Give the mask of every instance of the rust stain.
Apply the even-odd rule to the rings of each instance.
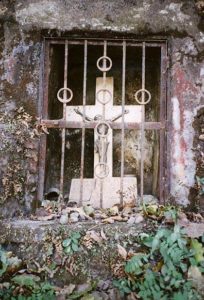
[[[174,68],[174,95],[178,98],[180,107],[180,120],[181,132],[184,128],[184,110],[185,106],[188,106],[188,101],[189,95],[190,93],[194,94],[198,92],[197,87],[192,83],[193,81],[194,80],[190,81],[187,77],[187,73],[186,75],[185,69],[184,71],[179,63],[177,63]]]

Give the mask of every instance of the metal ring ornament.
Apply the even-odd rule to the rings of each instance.
[[[108,72],[112,67],[112,60],[107,56],[101,56],[97,61],[97,67],[100,71],[104,72]],[[102,66],[101,68],[100,64],[101,60],[105,60],[109,61],[109,66],[107,67]]]
[[[112,93],[107,89],[103,88],[103,89],[98,90],[96,94],[96,98],[98,102],[104,105],[105,105],[111,101],[112,97]],[[102,101],[99,96],[100,93],[107,93],[109,95],[108,97],[104,102],[104,100]],[[105,97],[103,94],[103,99],[105,99]]]
[[[151,95],[149,91],[145,89],[142,89],[138,90],[135,94],[135,100],[136,100],[138,104],[144,105],[150,102],[151,98]],[[141,102],[138,98],[138,95],[141,93],[145,93],[148,95],[148,99],[145,101],[146,100],[142,101],[141,99]]]
[[[107,137],[110,132],[109,128],[110,130],[111,128],[108,122],[104,121],[99,121],[95,128],[95,130],[96,134],[100,137]],[[100,125],[101,126],[102,126],[105,125],[107,130],[107,132],[105,133],[100,133],[98,130]]]
[[[94,169],[95,176],[100,179],[103,179],[108,176],[109,172],[109,168],[107,164],[108,163],[106,163],[101,162],[97,164]],[[105,166],[106,170],[105,175],[104,172],[102,176],[101,171],[101,169],[99,174],[97,171],[97,170],[100,166],[100,168],[103,166]]]
[[[72,100],[73,96],[73,93],[71,89],[67,88],[64,87],[64,88],[59,89],[58,93],[57,91],[57,96],[58,100],[62,103],[68,103]],[[60,93],[63,91],[66,91],[70,93],[70,97],[66,99],[60,97]]]

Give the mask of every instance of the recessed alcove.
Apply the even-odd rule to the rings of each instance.
[[[159,122],[160,118],[161,63],[161,46],[154,45],[146,47],[145,68],[145,87],[151,94],[151,100],[145,107],[145,122]],[[63,43],[55,43],[50,45],[49,58],[50,63],[48,89],[48,118],[51,120],[57,120],[62,118],[63,114],[63,105],[57,100],[57,91],[64,86],[64,66],[65,60],[64,56],[65,46]],[[159,171],[160,141],[159,130],[145,130],[144,143],[144,194],[152,194],[159,197]],[[78,106],[83,104],[84,56],[84,46],[80,44],[70,44],[68,51],[67,85],[73,92],[73,99],[67,106]],[[80,177],[82,134],[82,128],[72,129],[65,129],[66,135],[65,147],[64,188],[64,193],[69,195],[71,179]],[[135,92],[142,88],[142,46],[134,45],[129,47],[127,43],[126,56],[125,105],[137,105],[135,98]],[[45,174],[45,194],[52,188],[59,189],[60,175],[61,151],[61,136],[62,130],[57,128],[49,129],[49,134],[47,137],[47,148]],[[140,190],[140,178],[141,134],[139,127],[138,129],[126,129],[124,137],[124,176],[137,176],[138,186]],[[95,105],[96,82],[96,78],[102,76],[101,72],[97,69],[96,65],[97,59],[103,55],[103,45],[88,45],[87,51],[86,98],[86,105]],[[108,77],[113,77],[114,82],[113,101],[114,105],[122,105],[122,64],[123,54],[121,44],[112,46],[107,43],[107,55],[112,59],[112,69],[105,75]],[[84,178],[93,178],[94,154],[94,130],[86,128],[85,138],[84,167],[83,174]],[[121,130],[116,128],[113,132],[113,177],[120,177],[121,165]]]

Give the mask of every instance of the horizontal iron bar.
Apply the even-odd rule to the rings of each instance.
[[[146,47],[161,47],[161,42],[146,42]],[[127,42],[126,44],[127,46],[138,47],[142,47],[142,42]],[[90,45],[99,45],[103,46],[103,43],[105,42],[99,41],[87,41],[87,44]],[[109,47],[110,46],[121,46],[122,48],[123,42],[111,42],[107,41]],[[83,45],[83,41],[77,41],[69,40],[69,45]],[[57,41],[53,40],[55,41],[50,41],[50,44],[65,44],[65,41],[67,40],[61,40]]]
[[[63,119],[57,120],[47,120],[43,119],[42,121],[41,119],[41,125],[43,125],[47,127],[48,128],[71,128],[75,129],[84,127],[83,126],[83,123],[79,121],[80,122],[76,122],[64,121]],[[162,124],[161,122],[145,122],[144,124],[144,128],[147,130],[158,130],[165,129],[165,123]],[[141,126],[140,123],[132,122],[127,122],[124,125],[126,130],[127,129],[140,129]],[[122,123],[109,122],[110,125],[112,129],[122,129]],[[85,128],[90,128],[94,129],[95,127],[98,123],[97,121],[93,122],[87,122],[84,124]]]

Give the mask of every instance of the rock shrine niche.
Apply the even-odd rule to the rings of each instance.
[[[89,204],[93,206],[106,208],[118,203],[141,200],[146,195],[152,195],[163,201],[165,197],[164,190],[165,184],[164,179],[166,165],[165,154],[165,139],[166,83],[165,79],[166,69],[166,44],[161,42],[138,42],[131,40],[75,40],[47,40],[45,50],[45,78],[44,101],[42,123],[48,127],[49,135],[43,137],[41,145],[41,159],[39,182],[39,197],[55,198],[61,201],[74,201],[80,205]]]

